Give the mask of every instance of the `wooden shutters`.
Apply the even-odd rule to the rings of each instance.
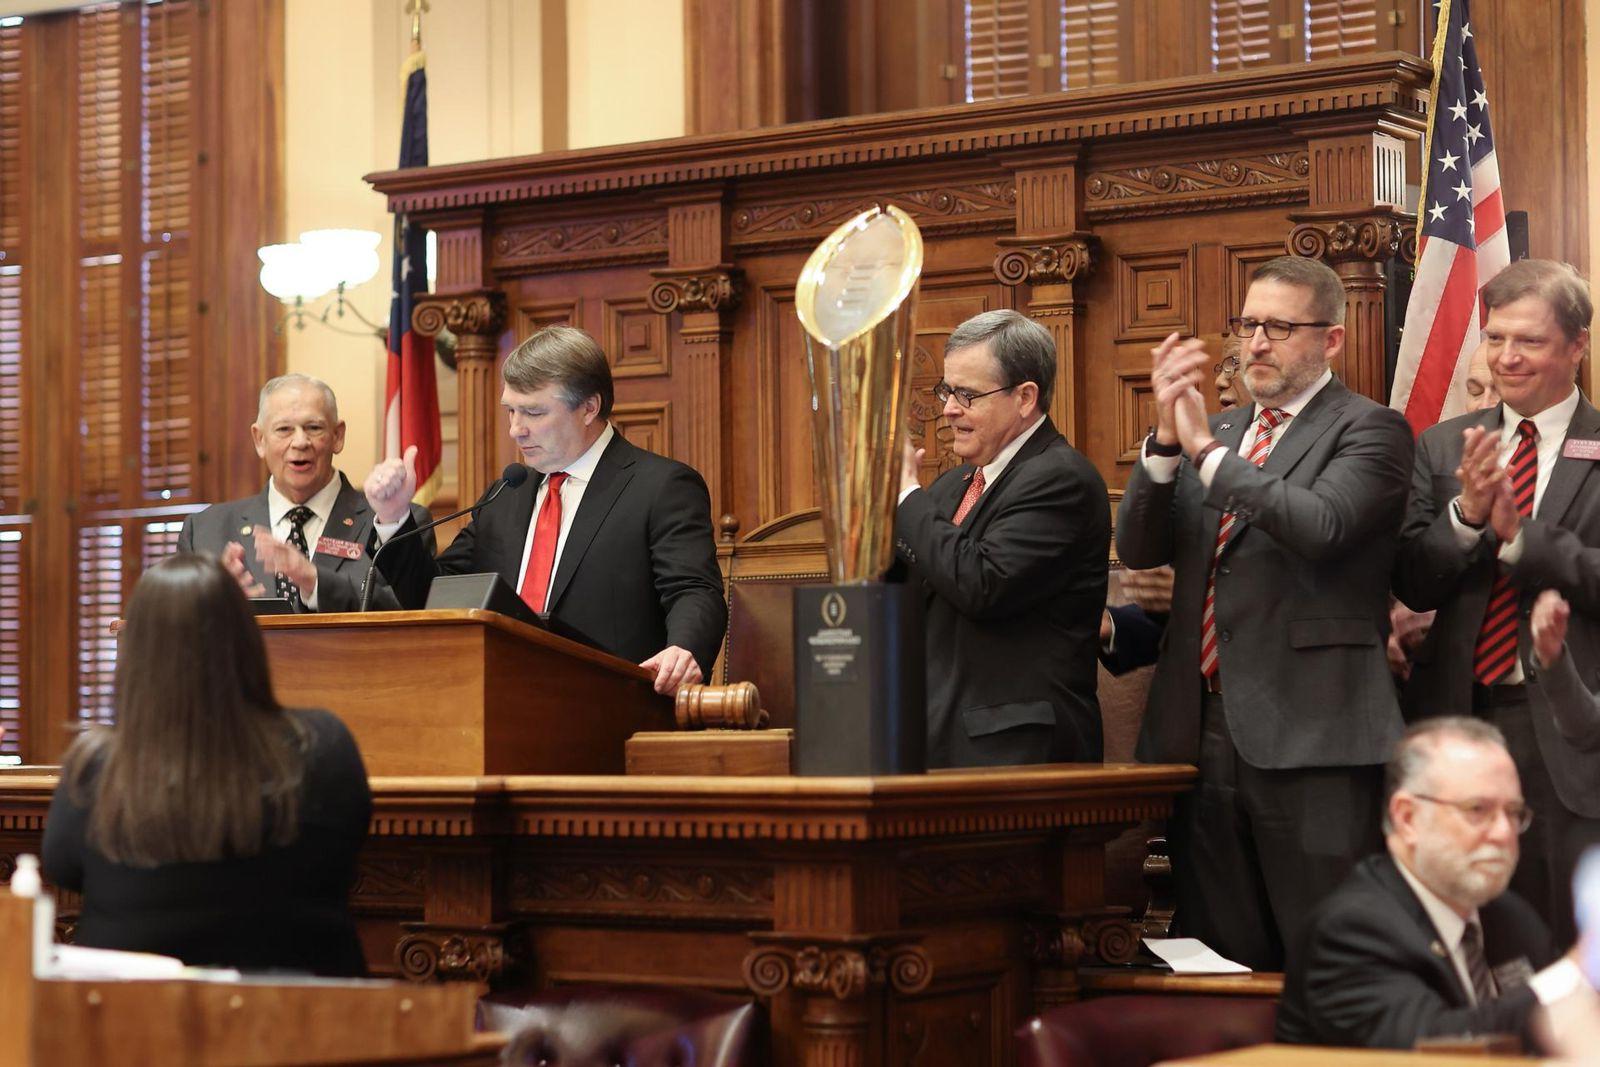
[[[1042,54],[1035,0],[966,0],[965,9],[967,101],[995,99],[1042,91],[1034,57]]]
[[[24,63],[21,25],[0,26],[0,725],[6,733],[0,740],[0,756],[20,757],[24,740],[27,708],[28,552],[30,546],[28,438],[24,416],[25,368],[22,340],[22,292],[25,264],[22,256]]]
[[[79,13],[77,170],[79,177],[79,422],[82,438],[78,456],[79,524],[77,529],[76,714],[80,720],[108,721],[116,645],[108,630],[142,569],[171,552],[180,515],[196,507],[194,300],[190,246],[195,160],[193,61],[197,11],[193,0],[166,0],[161,3],[108,4]]]

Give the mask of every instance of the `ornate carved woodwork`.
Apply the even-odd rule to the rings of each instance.
[[[458,414],[461,428],[458,444],[457,500],[474,501],[486,490],[501,468],[492,437],[484,428],[498,426],[497,414],[500,392],[496,375],[500,338],[508,317],[505,295],[497,289],[478,292],[421,297],[413,309],[412,326],[418,333],[431,337],[446,329],[455,337],[455,359],[458,378]]]
[[[574,983],[685,984],[767,998],[772,1009],[773,1063],[876,1063],[888,1047],[930,1064],[984,1063],[1009,1046],[1009,1032],[1054,990],[1076,981],[1070,966],[1039,968],[1016,952],[1029,928],[1067,930],[1091,945],[1109,944],[1100,876],[1104,842],[1124,827],[1164,815],[1192,780],[1193,768],[1115,765],[1018,769],[886,779],[627,777],[381,778],[372,781],[376,808],[351,902],[374,973],[430,981],[468,981],[543,988]],[[55,777],[0,774],[0,857],[36,850]]]
[[[484,382],[461,404],[462,499],[481,489],[511,455],[487,386],[494,353],[547,321],[571,321],[603,339],[616,374],[618,426],[629,437],[696,466],[709,484],[714,515],[731,515],[746,531],[815,505],[804,345],[793,307],[793,284],[811,247],[841,222],[872,204],[895,203],[919,221],[928,249],[913,330],[911,417],[929,478],[955,464],[931,389],[941,377],[943,340],[965,317],[995,307],[1018,307],[1048,327],[1057,343],[1058,375],[1050,410],[1060,428],[1095,462],[1114,490],[1122,485],[1147,418],[1149,348],[1173,328],[1220,343],[1224,320],[1238,311],[1248,267],[1289,247],[1297,223],[1327,237],[1326,254],[1355,290],[1344,378],[1369,396],[1383,393],[1382,289],[1373,286],[1377,262],[1349,260],[1370,219],[1378,245],[1401,220],[1406,142],[1421,130],[1429,72],[1416,58],[1386,54],[1072,93],[871,116],[372,176],[373,185],[418,223],[443,226],[464,249],[462,230],[478,219],[478,258],[462,252],[449,299],[502,292],[512,336],[478,342]],[[1330,217],[1351,222],[1352,233],[1324,224]]]

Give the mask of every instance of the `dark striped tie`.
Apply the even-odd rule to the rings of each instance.
[[[308,507],[300,505],[291,509],[287,514],[291,524],[288,543],[309,559],[310,554],[303,527],[315,513]],[[301,602],[298,588],[282,572],[275,574],[275,583],[280,596],[298,608]]]
[[[1482,942],[1482,929],[1475,920],[1467,924],[1462,935],[1460,946],[1473,987],[1476,1002],[1481,1004],[1494,998],[1496,994],[1493,978],[1486,960]]]
[[[1215,581],[1216,565],[1231,535],[1236,520],[1233,512],[1224,512],[1220,523],[1207,586],[1202,618],[1201,670],[1204,678],[1211,678],[1217,673],[1219,659],[1217,643],[1218,639],[1215,617]],[[1258,417],[1255,438],[1247,459],[1258,467],[1264,465],[1273,447],[1276,429],[1290,417],[1284,409],[1263,408]]]
[[[1510,578],[1504,567],[1498,566],[1475,649],[1474,674],[1477,681],[1486,686],[1495,684],[1505,678],[1517,662],[1519,588]],[[1520,437],[1512,456],[1509,469],[1516,507],[1523,517],[1532,517],[1537,475],[1536,427],[1531,420],[1523,419],[1517,429]]]

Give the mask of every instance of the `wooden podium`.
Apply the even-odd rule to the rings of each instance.
[[[472,776],[522,774],[623,774],[625,743],[636,732],[674,729],[673,700],[655,693],[650,670],[490,611],[468,609],[380,613],[314,614],[260,618],[277,696],[287,706],[328,707],[352,729],[371,776]]]

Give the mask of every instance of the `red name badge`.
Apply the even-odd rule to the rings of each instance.
[[[1600,460],[1600,439],[1592,439],[1574,438],[1568,437],[1564,443],[1562,455],[1566,458],[1590,461]]]
[[[360,545],[352,541],[338,539],[324,535],[319,538],[315,550],[316,554],[332,555],[354,560],[361,558],[363,553]]]

